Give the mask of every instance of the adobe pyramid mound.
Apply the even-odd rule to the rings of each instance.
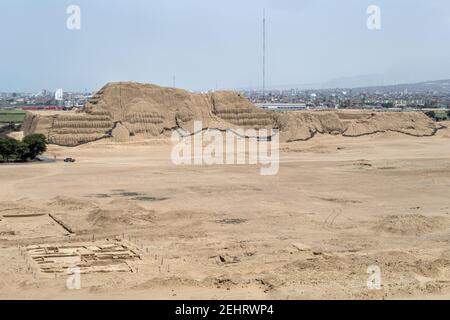
[[[155,85],[124,82],[106,84],[87,104],[82,112],[75,114],[44,115],[35,113],[28,113],[23,124],[24,134],[36,132],[46,134],[50,143],[65,146],[74,146],[107,138],[120,142],[144,139],[170,134],[174,129],[183,129],[193,132],[194,121],[202,121],[203,128],[213,128],[222,130],[239,128],[248,129],[276,128],[280,130],[281,141],[298,141],[311,139],[317,133],[335,134],[352,137],[388,131],[393,131],[416,136],[427,136],[434,135],[438,129],[433,121],[420,112],[398,113],[355,111],[306,111],[275,113],[263,111],[255,106],[246,98],[234,92],[192,93],[181,89],[160,87]]]

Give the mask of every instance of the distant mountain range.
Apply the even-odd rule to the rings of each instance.
[[[336,79],[322,84],[312,84],[273,86],[267,88],[268,91],[273,90],[287,90],[291,89],[308,90],[315,90],[319,91],[322,90],[339,89],[348,90],[350,89],[357,92],[362,91],[370,93],[373,92],[400,92],[407,91],[419,93],[432,92],[445,93],[450,94],[450,79],[418,82],[414,83],[392,84],[383,84],[384,82],[382,76],[378,77],[372,75],[343,78]],[[257,88],[257,90],[261,90],[261,88]]]
[[[434,92],[450,94],[450,79],[445,80],[428,81],[415,83],[404,84],[400,84],[381,86],[371,86],[352,88],[356,91],[375,92],[375,91],[382,92],[402,92],[406,91],[418,93]]]

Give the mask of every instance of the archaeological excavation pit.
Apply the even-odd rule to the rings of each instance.
[[[14,240],[38,238],[65,236],[69,235],[73,232],[61,222],[49,214],[6,214],[0,216],[0,240]]]
[[[94,273],[119,272],[135,272],[132,262],[141,260],[138,250],[134,245],[125,241],[115,240],[113,241],[93,242],[77,244],[57,245],[31,245],[21,249],[27,260],[31,262],[30,267],[35,270],[38,274],[52,276],[67,275],[69,269],[78,267],[81,274]]]

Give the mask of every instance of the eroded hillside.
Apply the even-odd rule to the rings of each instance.
[[[352,137],[390,131],[416,136],[433,136],[439,128],[433,121],[420,112],[396,113],[375,112],[354,110],[350,111],[296,111],[280,113],[267,112],[258,108],[240,94],[233,92],[192,93],[181,89],[165,88],[149,84],[127,83],[122,82],[106,84],[91,100],[81,113],[67,114],[45,115],[28,112],[23,125],[25,134],[36,132],[46,134],[50,143],[65,146],[74,146],[103,139],[112,139],[119,142],[146,139],[168,134],[177,129],[183,129],[194,133],[194,121],[201,121],[204,128],[212,128],[221,130],[242,128],[247,129],[275,128],[280,130],[280,140],[285,142],[307,140],[319,133],[335,134]]]

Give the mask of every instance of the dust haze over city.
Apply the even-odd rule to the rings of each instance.
[[[379,84],[392,84],[447,79],[450,71],[449,55],[450,45],[446,40],[450,21],[450,4],[446,1],[379,1],[375,3],[360,0],[332,1],[238,1],[130,1],[43,1],[35,2],[21,0],[2,2],[2,18],[0,32],[3,44],[0,81],[1,91],[35,91],[62,87],[70,91],[100,89],[106,82],[127,80],[171,86],[175,75],[177,86],[191,90],[208,90],[216,87],[229,89],[261,87],[262,39],[262,12],[265,7],[267,18],[267,86],[290,88],[298,86],[360,86]],[[381,31],[374,32],[366,28],[366,8],[373,4],[383,7]],[[74,3],[82,9],[82,28],[75,32],[66,28],[66,8]],[[351,83],[340,83],[338,79],[355,78]],[[357,83],[358,78],[362,78],[365,82]]]
[[[447,40],[450,27],[450,3],[446,1],[329,0],[309,1],[143,1],[139,0],[2,1],[0,79],[0,299],[126,299],[190,301],[195,300],[318,300],[450,299],[450,203],[447,196],[450,190],[450,44]],[[172,310],[175,315],[205,315],[208,309],[186,309],[184,304]],[[258,314],[274,315],[272,303],[256,305]],[[232,307],[242,315],[251,315],[253,309]]]

